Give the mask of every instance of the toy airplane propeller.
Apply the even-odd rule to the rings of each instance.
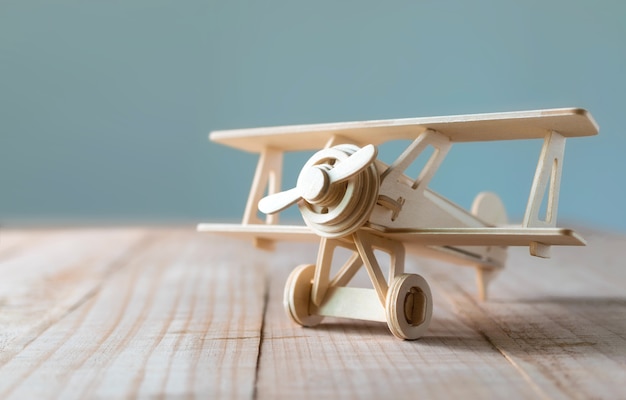
[[[279,212],[302,199],[311,204],[323,204],[329,200],[336,191],[337,185],[359,173],[370,165],[376,159],[377,149],[372,145],[368,145],[352,154],[346,159],[335,166],[331,164],[323,164],[307,165],[301,170],[296,187],[290,190],[274,194],[261,199],[258,205],[261,212],[268,214]],[[324,154],[329,152],[324,150],[313,157],[318,160],[320,153]],[[334,150],[342,151],[339,148],[334,148]]]
[[[288,317],[302,326],[318,325],[324,316],[330,316],[386,322],[391,332],[401,339],[417,339],[425,333],[431,320],[433,304],[431,291],[425,279],[418,274],[404,274],[405,249],[418,254],[476,267],[479,296],[486,300],[488,282],[505,266],[507,246],[529,246],[531,255],[548,258],[551,245],[585,245],[584,240],[573,230],[556,227],[559,186],[566,138],[597,135],[598,127],[589,113],[581,109],[572,108],[534,111],[263,128],[214,132],[209,136],[215,142],[261,154],[244,215],[242,224],[199,224],[198,231],[223,233],[253,239],[256,246],[272,250],[275,240],[319,240],[320,246],[316,263],[299,265],[288,277],[284,294],[284,304]],[[519,226],[508,225],[505,209],[498,196],[492,193],[479,193],[469,212],[429,189],[428,185],[453,143],[513,139],[544,139],[524,218]],[[283,152],[319,149],[301,169],[294,189],[280,191]],[[390,166],[377,159],[377,145],[396,139],[408,139],[412,142]],[[297,203],[306,226],[278,224],[278,213]],[[347,285],[361,268],[365,268],[374,288],[358,288]],[[418,159],[425,156],[427,147],[434,149],[417,177],[408,176],[407,169]],[[348,249],[350,256],[331,277],[333,257],[337,248]],[[389,254],[388,274],[386,278],[374,250]],[[547,194],[546,213],[540,212],[542,201]],[[268,216],[262,221],[257,214],[257,207]]]

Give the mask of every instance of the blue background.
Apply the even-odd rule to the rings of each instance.
[[[560,221],[626,232],[625,137],[623,130],[626,83],[626,3],[619,1],[415,1],[411,2],[261,1],[75,1],[1,0],[0,5],[0,225],[63,223],[191,222],[240,219],[256,162],[255,156],[207,142],[210,130],[293,124],[491,112],[577,106],[589,109],[601,126],[600,136],[567,141],[559,214]],[[467,208],[478,191],[499,191],[513,219],[521,219],[541,144],[536,141],[455,145],[431,186]],[[285,185],[291,186],[307,153],[288,155]],[[383,155],[401,151],[399,145],[383,151]]]

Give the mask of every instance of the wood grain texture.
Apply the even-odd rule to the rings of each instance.
[[[286,126],[218,131],[212,132],[209,137],[213,141],[245,151],[259,153],[268,148],[283,151],[317,150],[324,147],[333,136],[340,135],[344,141],[360,145],[371,144],[377,145],[391,140],[406,139],[414,139],[428,129],[436,131],[456,142],[542,138],[549,132],[554,130],[567,137],[589,136],[598,134],[598,126],[589,112],[578,108],[563,108],[559,109],[463,115],[412,118]],[[297,140],[293,140],[293,135],[297,135]]]
[[[529,257],[518,248],[510,252],[509,267],[494,284],[490,301],[482,303],[475,301],[473,296],[462,289],[465,285],[461,275],[439,270],[431,282],[442,289],[446,299],[450,303],[461,320],[484,334],[486,338],[529,382],[542,398],[594,398],[611,399],[626,398],[626,392],[620,382],[626,382],[626,296],[625,286],[626,273],[620,260],[626,238],[621,236],[589,234],[589,248],[554,249],[553,259],[549,261]]]
[[[138,251],[149,236],[137,230],[128,229],[122,231],[81,229],[74,231],[44,231],[2,232],[0,245],[0,306],[2,311],[0,315],[0,366],[10,359],[51,325],[63,318],[88,297],[99,287],[106,276],[124,263],[129,252]]]
[[[280,243],[274,253],[255,250],[249,242],[194,232],[191,228],[32,230],[0,233],[0,398],[338,398],[571,398],[626,399],[626,273],[622,259],[626,236],[581,230],[590,244],[581,248],[555,248],[552,260],[531,259],[525,249],[511,248],[507,268],[493,281],[489,302],[476,301],[474,270],[412,257],[407,258],[407,272],[423,274],[431,286],[435,307],[429,331],[419,340],[411,342],[395,339],[384,323],[327,318],[316,328],[303,328],[292,323],[283,311],[282,292],[287,275],[298,264],[315,262],[316,244]]]
[[[484,398],[512,392],[523,398],[536,398],[536,393],[514,367],[507,362],[481,333],[462,321],[454,312],[450,304],[441,301],[442,293],[434,290],[435,308],[428,333],[418,341],[402,341],[392,336],[385,323],[367,322],[326,318],[322,323],[314,328],[302,328],[291,323],[286,317],[279,300],[282,284],[289,269],[274,268],[268,308],[265,327],[259,369],[258,391],[261,398],[328,398],[339,397],[362,398]],[[303,257],[305,251],[296,251]],[[308,256],[314,259],[315,253]]]
[[[119,244],[106,235],[96,235],[99,252],[92,253],[81,239],[82,233],[52,235],[45,241],[47,248],[25,253],[24,257],[40,257],[48,260],[67,254],[67,259],[51,264],[55,276],[61,276],[72,284],[49,282],[49,286],[86,291],[83,287],[91,287],[89,294],[30,299],[29,310],[6,316],[7,302],[2,306],[2,314],[15,326],[7,332],[14,340],[4,340],[0,370],[0,398],[59,398],[194,397],[250,398],[253,392],[265,290],[264,274],[258,258],[254,261],[243,254],[233,264],[231,255],[237,252],[237,245],[216,243],[214,239],[185,230],[143,232],[144,237],[153,237],[140,248],[134,248],[114,271],[103,274],[98,265],[111,259]],[[32,291],[17,273],[4,274],[3,298],[17,298],[17,293],[8,287],[19,288],[19,293]],[[28,314],[38,313],[40,309],[60,307],[54,303],[66,306],[66,314],[59,318],[40,317],[35,325]],[[121,239],[129,234],[122,230],[116,234]],[[83,249],[84,257],[71,256]],[[33,270],[30,274],[43,274]],[[24,339],[24,330],[29,337]]]

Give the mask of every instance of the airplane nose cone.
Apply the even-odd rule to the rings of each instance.
[[[314,204],[323,198],[328,191],[330,185],[330,181],[327,172],[316,166],[304,169],[298,178],[297,186],[302,198],[303,198],[308,202]]]

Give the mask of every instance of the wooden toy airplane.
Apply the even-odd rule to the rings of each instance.
[[[572,230],[556,227],[557,207],[565,138],[596,135],[598,127],[590,114],[581,108],[532,111],[278,127],[212,132],[209,139],[246,151],[260,153],[260,158],[241,224],[199,224],[198,231],[223,233],[255,239],[256,246],[271,249],[275,240],[320,240],[317,264],[304,264],[296,268],[287,279],[284,295],[284,307],[292,320],[303,326],[315,326],[325,315],[386,322],[393,335],[403,339],[416,339],[423,335],[431,320],[433,304],[429,286],[421,275],[404,273],[405,247],[419,254],[476,267],[480,298],[486,299],[488,283],[505,264],[507,246],[529,246],[531,255],[546,258],[552,245],[585,245],[584,240]],[[523,221],[517,226],[507,225],[506,212],[498,196],[491,193],[480,193],[468,212],[428,188],[429,183],[453,143],[512,139],[544,139]],[[280,192],[283,152],[319,149],[301,169],[295,188]],[[411,139],[411,143],[390,166],[377,159],[377,145],[396,139]],[[278,225],[278,213],[293,204],[298,205],[306,226]],[[434,148],[418,176],[406,176],[406,169],[429,147]],[[365,268],[374,289],[346,286],[361,267]],[[331,276],[333,257],[337,248],[346,248],[352,256]],[[386,279],[374,250],[389,254],[389,271]],[[547,195],[545,214],[541,211],[543,196]],[[257,215],[257,207],[268,216],[263,220]]]

